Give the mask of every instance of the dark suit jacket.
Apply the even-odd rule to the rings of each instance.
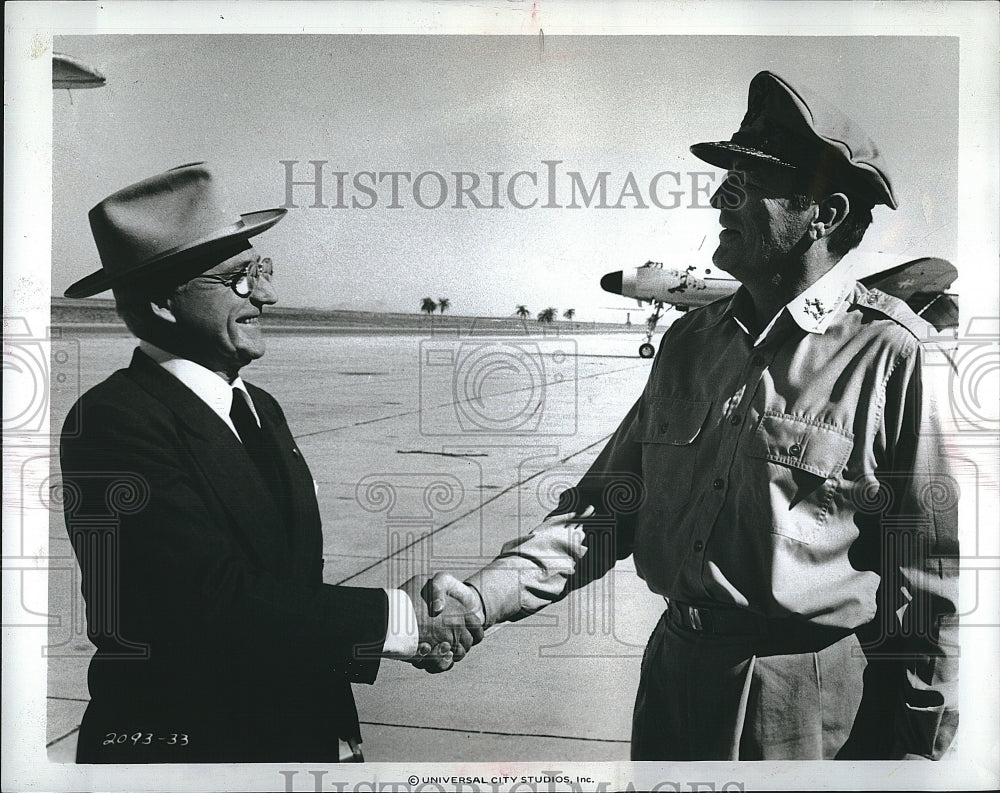
[[[321,526],[313,481],[277,402],[266,392],[248,385],[289,498],[275,497],[230,429],[189,389],[138,350],[128,369],[116,372],[81,398],[63,431],[61,447],[67,529],[80,564],[90,638],[97,648],[88,673],[91,698],[79,734],[77,762],[230,762],[337,761],[339,737],[357,737],[358,723],[350,682],[374,682],[387,626],[388,601],[383,590],[323,585]]]

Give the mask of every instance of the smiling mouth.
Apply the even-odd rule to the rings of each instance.
[[[242,317],[237,319],[237,324],[243,324],[258,325],[260,320],[260,315],[256,315],[252,316]]]

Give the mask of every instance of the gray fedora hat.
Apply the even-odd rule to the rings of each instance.
[[[277,208],[237,215],[222,207],[214,177],[205,163],[193,163],[177,167],[119,190],[95,206],[89,213],[90,224],[103,267],[71,285],[64,294],[69,298],[82,298],[119,286],[150,278],[168,276],[172,273],[189,277],[207,269],[248,246],[248,239],[272,227],[285,216],[287,209]]]

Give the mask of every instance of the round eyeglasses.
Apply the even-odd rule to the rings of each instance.
[[[273,276],[273,264],[271,258],[265,257],[260,259],[248,262],[240,271],[216,275],[201,275],[196,278],[224,284],[231,289],[239,298],[248,298],[256,289],[261,278],[269,284]]]

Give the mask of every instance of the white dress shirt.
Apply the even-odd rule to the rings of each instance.
[[[230,412],[234,396],[232,388],[240,389],[258,425],[260,420],[252,399],[242,380],[239,376],[230,384],[218,374],[195,362],[166,351],[145,340],[139,340],[139,349],[188,388],[215,413],[239,439],[238,434],[230,418]],[[414,607],[407,594],[401,590],[385,588],[388,598],[388,628],[382,652],[384,657],[400,660],[408,660],[416,654],[419,641],[419,635]]]

